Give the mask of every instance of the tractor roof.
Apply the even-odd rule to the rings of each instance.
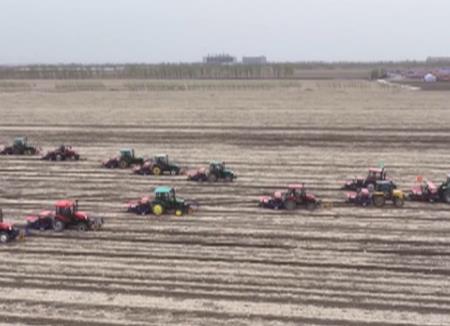
[[[225,163],[221,161],[211,161],[210,164],[213,165],[222,165]]]
[[[167,154],[163,154],[165,153],[161,154],[156,154],[155,157],[166,157],[169,155]]]
[[[123,152],[131,152],[135,150],[131,148],[123,148],[121,149],[120,150],[121,154]]]
[[[292,184],[288,185],[288,188],[291,189],[300,189],[304,188],[304,185],[302,184]]]
[[[168,193],[172,191],[173,189],[172,187],[162,186],[161,187],[157,187],[154,192],[157,193]]]
[[[378,168],[369,168],[369,172],[374,172],[379,173],[383,172],[384,169]]]
[[[74,202],[70,200],[61,200],[57,202],[56,202],[55,206],[59,208],[68,208],[73,206],[74,204]]]

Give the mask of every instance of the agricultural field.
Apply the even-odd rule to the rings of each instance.
[[[365,81],[170,81],[124,80],[52,81],[0,81],[0,143],[8,143],[17,135],[27,135],[30,141],[50,150],[62,143],[73,145],[85,159],[78,162],[44,162],[35,157],[0,156],[0,203],[6,219],[23,225],[25,215],[51,208],[57,199],[78,198],[82,209],[106,220],[102,231],[82,233],[70,230],[60,234],[45,232],[0,247],[0,325],[285,325],[419,325],[450,325],[450,208],[444,204],[406,203],[404,209],[387,208],[326,207],[312,212],[300,210],[292,212],[263,210],[257,207],[258,197],[291,184],[302,182],[325,202],[338,204],[344,200],[346,194],[338,189],[346,178],[367,174],[367,168],[384,162],[390,176],[404,189],[410,188],[419,174],[441,183],[450,171],[450,93],[417,91]],[[183,166],[198,167],[213,159],[222,160],[239,175],[233,184],[189,184],[183,176],[169,177],[135,176],[128,170],[107,170],[100,168],[100,161],[116,154],[121,147],[134,147],[138,154],[167,153]],[[199,202],[199,209],[190,216],[137,216],[124,213],[128,201],[150,193],[158,185],[175,186],[179,196]]]

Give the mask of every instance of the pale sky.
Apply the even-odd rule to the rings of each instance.
[[[200,61],[207,53],[228,53],[240,57],[244,55],[266,55],[270,61],[359,61],[415,59],[422,60],[429,56],[450,56],[450,0],[444,0],[0,0],[0,64],[47,63],[66,63],[143,62],[147,63]]]

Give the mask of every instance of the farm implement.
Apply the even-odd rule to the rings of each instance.
[[[8,146],[1,146],[0,149],[0,155],[28,155],[26,156],[36,155],[40,153],[40,148],[37,147],[28,143],[27,137],[18,137],[16,138],[15,138],[12,145]]]
[[[86,213],[79,210],[78,201],[64,200],[56,202],[54,211],[43,211],[37,215],[26,216],[26,230],[47,230],[52,229],[57,232],[61,232],[65,229],[71,228],[80,231],[97,230],[101,228],[104,222],[102,218],[95,218],[91,217]]]
[[[157,187],[154,191],[154,195],[151,197],[144,197],[139,200],[130,202],[127,205],[127,211],[130,212],[141,215],[145,215],[152,214],[158,216],[167,213],[172,213],[177,216],[181,216],[187,214],[191,214],[193,210],[193,204],[188,202],[183,199],[176,196],[175,189],[171,187]]]
[[[154,175],[158,176],[163,174],[178,175],[182,172],[182,169],[176,164],[170,161],[167,154],[160,154],[151,159],[145,160],[142,165],[134,166],[133,173],[141,175]]]
[[[71,160],[78,161],[80,158],[80,154],[71,148],[73,147],[69,146],[62,145],[57,148],[51,151],[49,151],[41,158],[42,160],[55,161],[62,161]]]
[[[407,194],[407,198],[412,201],[429,202],[439,202],[450,203],[450,173],[445,181],[438,187],[432,182],[420,177],[416,179],[417,182]]]
[[[214,161],[210,163],[208,168],[201,168],[196,170],[188,171],[187,174],[187,178],[189,181],[206,182],[204,181],[215,182],[220,181],[231,182],[237,178],[236,174],[231,170],[226,168],[224,162]]]
[[[285,191],[277,191],[271,196],[264,196],[260,197],[259,204],[260,207],[273,209],[277,210],[280,209],[293,210],[297,208],[303,207],[309,210],[313,210],[320,206],[321,202],[316,196],[307,192],[303,184],[293,184],[288,186],[288,189]]]
[[[115,168],[119,168],[124,169],[130,167],[134,165],[141,165],[144,163],[144,159],[141,157],[137,157],[136,158],[134,149],[121,149],[119,152],[119,156],[114,157],[109,159],[102,162],[103,167],[112,169]]]

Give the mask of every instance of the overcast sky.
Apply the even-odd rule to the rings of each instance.
[[[39,63],[166,62],[185,62],[200,61],[207,53],[229,53],[238,57],[245,55],[265,55],[272,61],[305,61],[314,60],[337,61],[354,61],[424,59],[428,56],[450,56],[450,0],[445,0],[0,0],[0,64]]]

